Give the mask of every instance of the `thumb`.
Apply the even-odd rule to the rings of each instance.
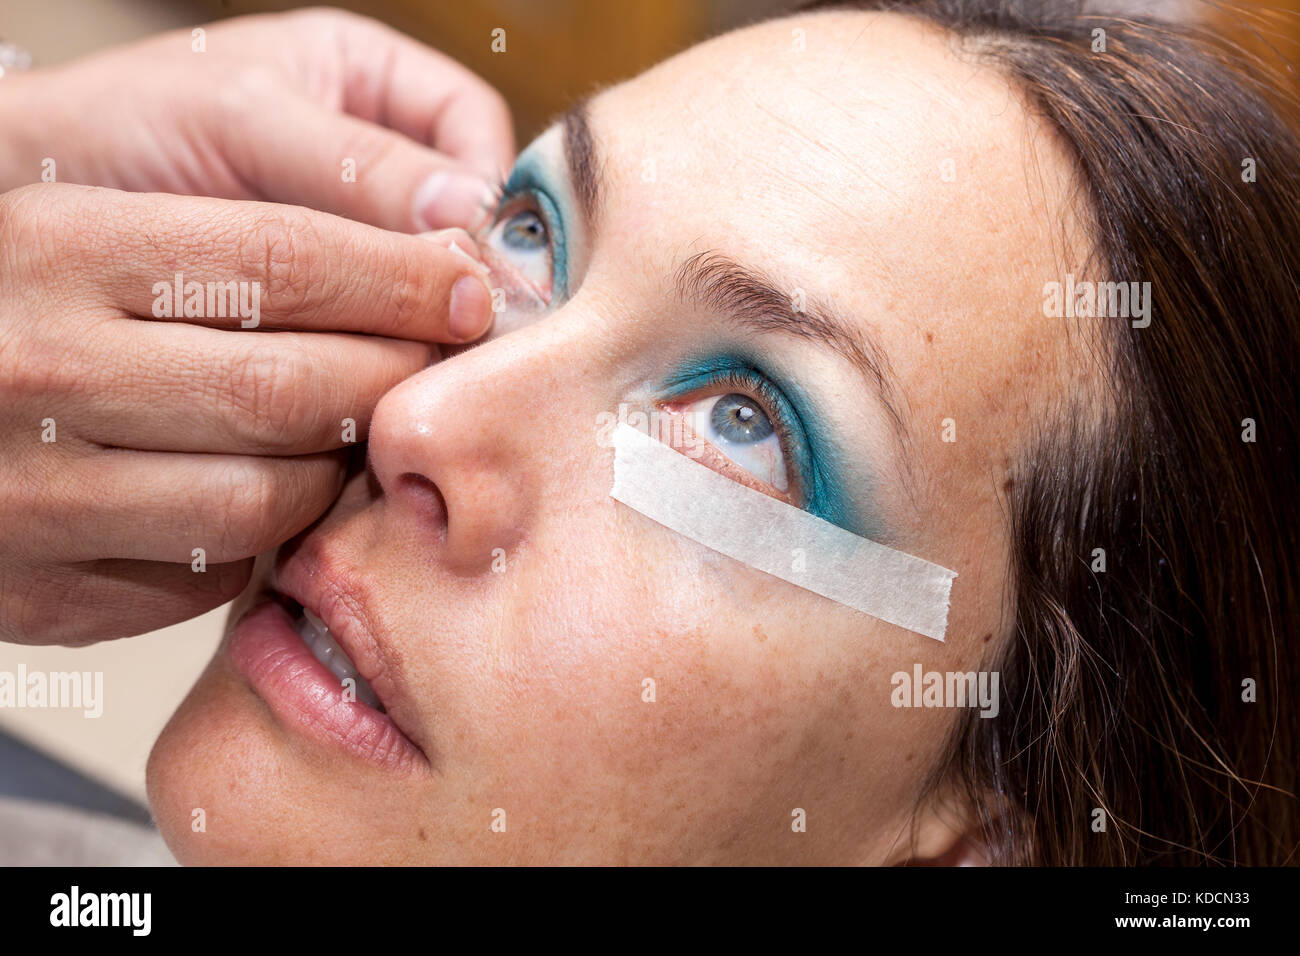
[[[276,111],[250,109],[237,129],[222,123],[222,149],[238,173],[269,201],[306,206],[395,231],[413,232],[452,227],[471,229],[490,213],[496,193],[485,179],[450,158],[399,133],[318,104],[286,90]]]

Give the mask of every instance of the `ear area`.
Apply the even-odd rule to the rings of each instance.
[[[989,866],[991,859],[978,808],[972,804],[968,795],[958,793],[950,784],[918,808],[912,822],[910,843],[901,843],[890,864],[905,866]]]

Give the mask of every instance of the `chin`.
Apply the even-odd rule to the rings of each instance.
[[[149,802],[164,841],[181,865],[400,865],[438,863],[438,812],[421,801],[433,795],[410,791],[384,772],[321,749],[278,724],[269,707],[244,682],[219,652],[161,733],[150,754],[146,777]]]
[[[222,675],[216,661],[212,662],[165,727],[150,753],[146,774],[148,799],[162,837],[182,865],[237,865],[281,860],[273,819],[278,800],[272,790],[282,768],[275,767],[273,742],[248,703],[239,701],[239,686],[232,686],[231,675]]]

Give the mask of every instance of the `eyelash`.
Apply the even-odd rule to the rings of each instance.
[[[796,417],[788,400],[770,380],[755,369],[744,368],[740,369],[727,369],[709,373],[701,380],[693,381],[682,394],[693,398],[675,398],[673,402],[698,400],[708,393],[728,394],[733,392],[748,395],[758,401],[776,431],[783,453],[794,467],[795,480],[792,485],[801,497],[805,495],[811,477],[806,474],[807,460],[804,440],[796,434],[788,419]]]
[[[506,201],[515,197],[507,194],[508,180],[503,173],[490,187],[487,196],[480,201],[480,206],[490,225],[495,226],[499,221],[499,211]]]

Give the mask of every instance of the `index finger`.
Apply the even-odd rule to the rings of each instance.
[[[341,57],[345,92],[344,110],[360,118],[383,124],[457,159],[493,182],[512,167],[515,149],[510,111],[503,98],[487,82],[456,61],[377,21],[360,18],[339,26],[338,49]]]
[[[70,245],[86,244],[86,260],[101,262],[94,281],[116,294],[112,303],[144,318],[169,319],[216,327],[360,332],[427,342],[462,343],[478,338],[491,322],[491,297],[477,247],[467,233],[449,229],[440,234],[444,244],[381,229],[302,207],[66,186],[80,194],[65,212],[74,216],[79,228],[69,233]],[[445,244],[454,235],[459,253]]]

